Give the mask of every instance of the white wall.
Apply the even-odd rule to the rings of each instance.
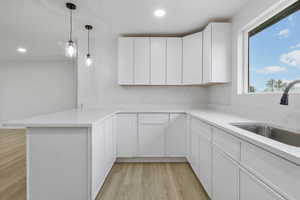
[[[280,97],[281,95],[277,94],[271,95],[237,95],[237,73],[239,65],[237,61],[238,55],[238,36],[241,29],[262,13],[280,0],[251,0],[236,14],[232,20],[233,26],[233,70],[232,74],[233,80],[231,85],[214,86],[209,88],[209,103],[216,107],[235,111],[241,114],[246,114],[257,120],[263,120],[274,123],[295,128],[300,129],[300,125],[299,121],[300,117],[300,95],[290,95],[290,106],[283,106],[279,105]]]
[[[70,61],[2,61],[0,64],[0,121],[8,120],[31,116],[41,114],[59,111],[76,107],[76,67],[74,67],[74,62]]]
[[[102,38],[98,36],[96,41],[93,40],[92,55],[96,59],[92,68],[86,68],[84,64],[84,56],[86,53],[86,40],[83,38],[80,39],[81,43],[79,43],[78,74],[78,100],[79,106],[84,103],[84,107],[106,107],[135,108],[164,107],[162,108],[180,107],[184,108],[189,107],[198,107],[202,104],[207,103],[207,88],[198,87],[183,87],[161,86],[119,86],[117,79],[117,61],[117,38]]]

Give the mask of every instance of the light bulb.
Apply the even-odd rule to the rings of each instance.
[[[65,54],[66,56],[71,58],[75,56],[76,54],[76,44],[71,40],[67,42],[65,50]]]
[[[166,15],[166,11],[162,9],[158,9],[154,11],[154,15],[159,18],[161,18],[165,16]]]
[[[92,59],[89,53],[88,55],[87,53],[86,58],[86,66],[89,67],[92,65]]]
[[[20,47],[16,50],[20,53],[26,53],[27,51],[27,49]]]

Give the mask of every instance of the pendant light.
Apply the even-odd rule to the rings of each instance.
[[[86,57],[86,66],[89,67],[92,65],[92,59],[90,53],[90,31],[94,28],[90,25],[86,25],[85,27],[88,32],[88,51]]]
[[[72,35],[73,31],[72,33],[73,29],[72,31],[73,26],[72,21],[72,14],[73,10],[77,9],[76,8],[76,5],[72,3],[66,3],[66,7],[70,10],[70,31],[69,40],[66,44],[65,50],[65,54],[66,56],[71,58],[76,56],[76,45],[72,38]]]

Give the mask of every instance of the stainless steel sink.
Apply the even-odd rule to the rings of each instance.
[[[300,147],[300,133],[282,129],[267,124],[261,123],[242,122],[244,123],[232,123],[230,124],[234,126],[251,132],[268,138],[275,140],[279,142],[297,147]]]

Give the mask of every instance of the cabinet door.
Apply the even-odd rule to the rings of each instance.
[[[187,36],[183,38],[183,84],[202,84],[202,57],[203,41],[203,37],[202,32],[200,32],[195,34]]]
[[[117,127],[117,157],[133,157],[137,155],[137,146],[138,142],[137,135],[138,135],[137,130],[137,114],[118,114],[117,117],[116,121]]]
[[[191,165],[196,175],[199,177],[199,145],[200,141],[199,134],[194,131],[191,131],[190,137],[191,159]]]
[[[170,116],[170,121],[166,131],[166,155],[169,156],[177,156],[181,157],[186,156],[186,140],[187,136],[186,131],[186,115],[184,114],[179,114],[171,113]]]
[[[191,123],[192,117],[189,115],[187,115],[187,158],[189,163],[191,163],[192,154],[191,153],[191,133],[192,135],[191,127]]]
[[[238,186],[239,176],[239,167],[227,156],[222,152],[215,147],[213,149],[213,173],[212,171],[213,177],[213,197],[211,197],[215,200],[225,200],[223,199],[237,200],[238,198],[238,192],[239,184]]]
[[[212,26],[210,23],[205,29],[203,33],[203,83],[207,83],[211,82],[212,78],[211,70],[212,68]]]
[[[274,192],[264,184],[253,176],[249,174],[249,173],[242,170],[240,172],[240,200],[252,200],[256,199],[267,200],[282,200],[284,199]]]
[[[211,180],[212,156],[212,149],[211,142],[202,136],[200,136],[199,151],[199,170],[200,180],[206,191],[211,198]]]
[[[218,83],[230,82],[231,76],[231,59],[232,61],[231,54],[231,24],[229,23],[212,23],[212,28],[211,29],[212,33],[211,44],[212,46],[211,51],[212,55],[211,64],[211,74],[212,82],[220,82]]]
[[[135,38],[134,41],[134,80],[135,84],[144,85],[149,84],[150,82],[150,39],[148,38]]]
[[[151,81],[150,81],[152,85],[165,85],[166,83],[166,38],[151,38],[151,68]]]
[[[133,38],[119,38],[118,49],[118,80],[119,84],[133,84],[134,82],[134,73],[133,54],[134,54],[133,47]]]
[[[105,179],[105,173],[107,166],[105,160],[106,160],[105,151],[105,124],[102,122],[100,122],[95,125],[94,129],[95,129],[92,133],[92,195],[95,199]]]
[[[105,120],[105,155],[107,163],[108,170],[111,167],[114,161],[114,144],[113,125],[113,121],[112,117]]]
[[[231,74],[231,23],[211,23],[206,27],[204,31],[203,42],[203,83],[219,83],[230,82]]]
[[[168,38],[167,41],[167,79],[166,81],[168,85],[178,85],[182,83],[182,38]]]
[[[160,156],[158,157],[164,156],[164,142],[165,128],[165,124],[139,124],[139,147],[140,155],[142,156],[146,156],[153,157]]]

